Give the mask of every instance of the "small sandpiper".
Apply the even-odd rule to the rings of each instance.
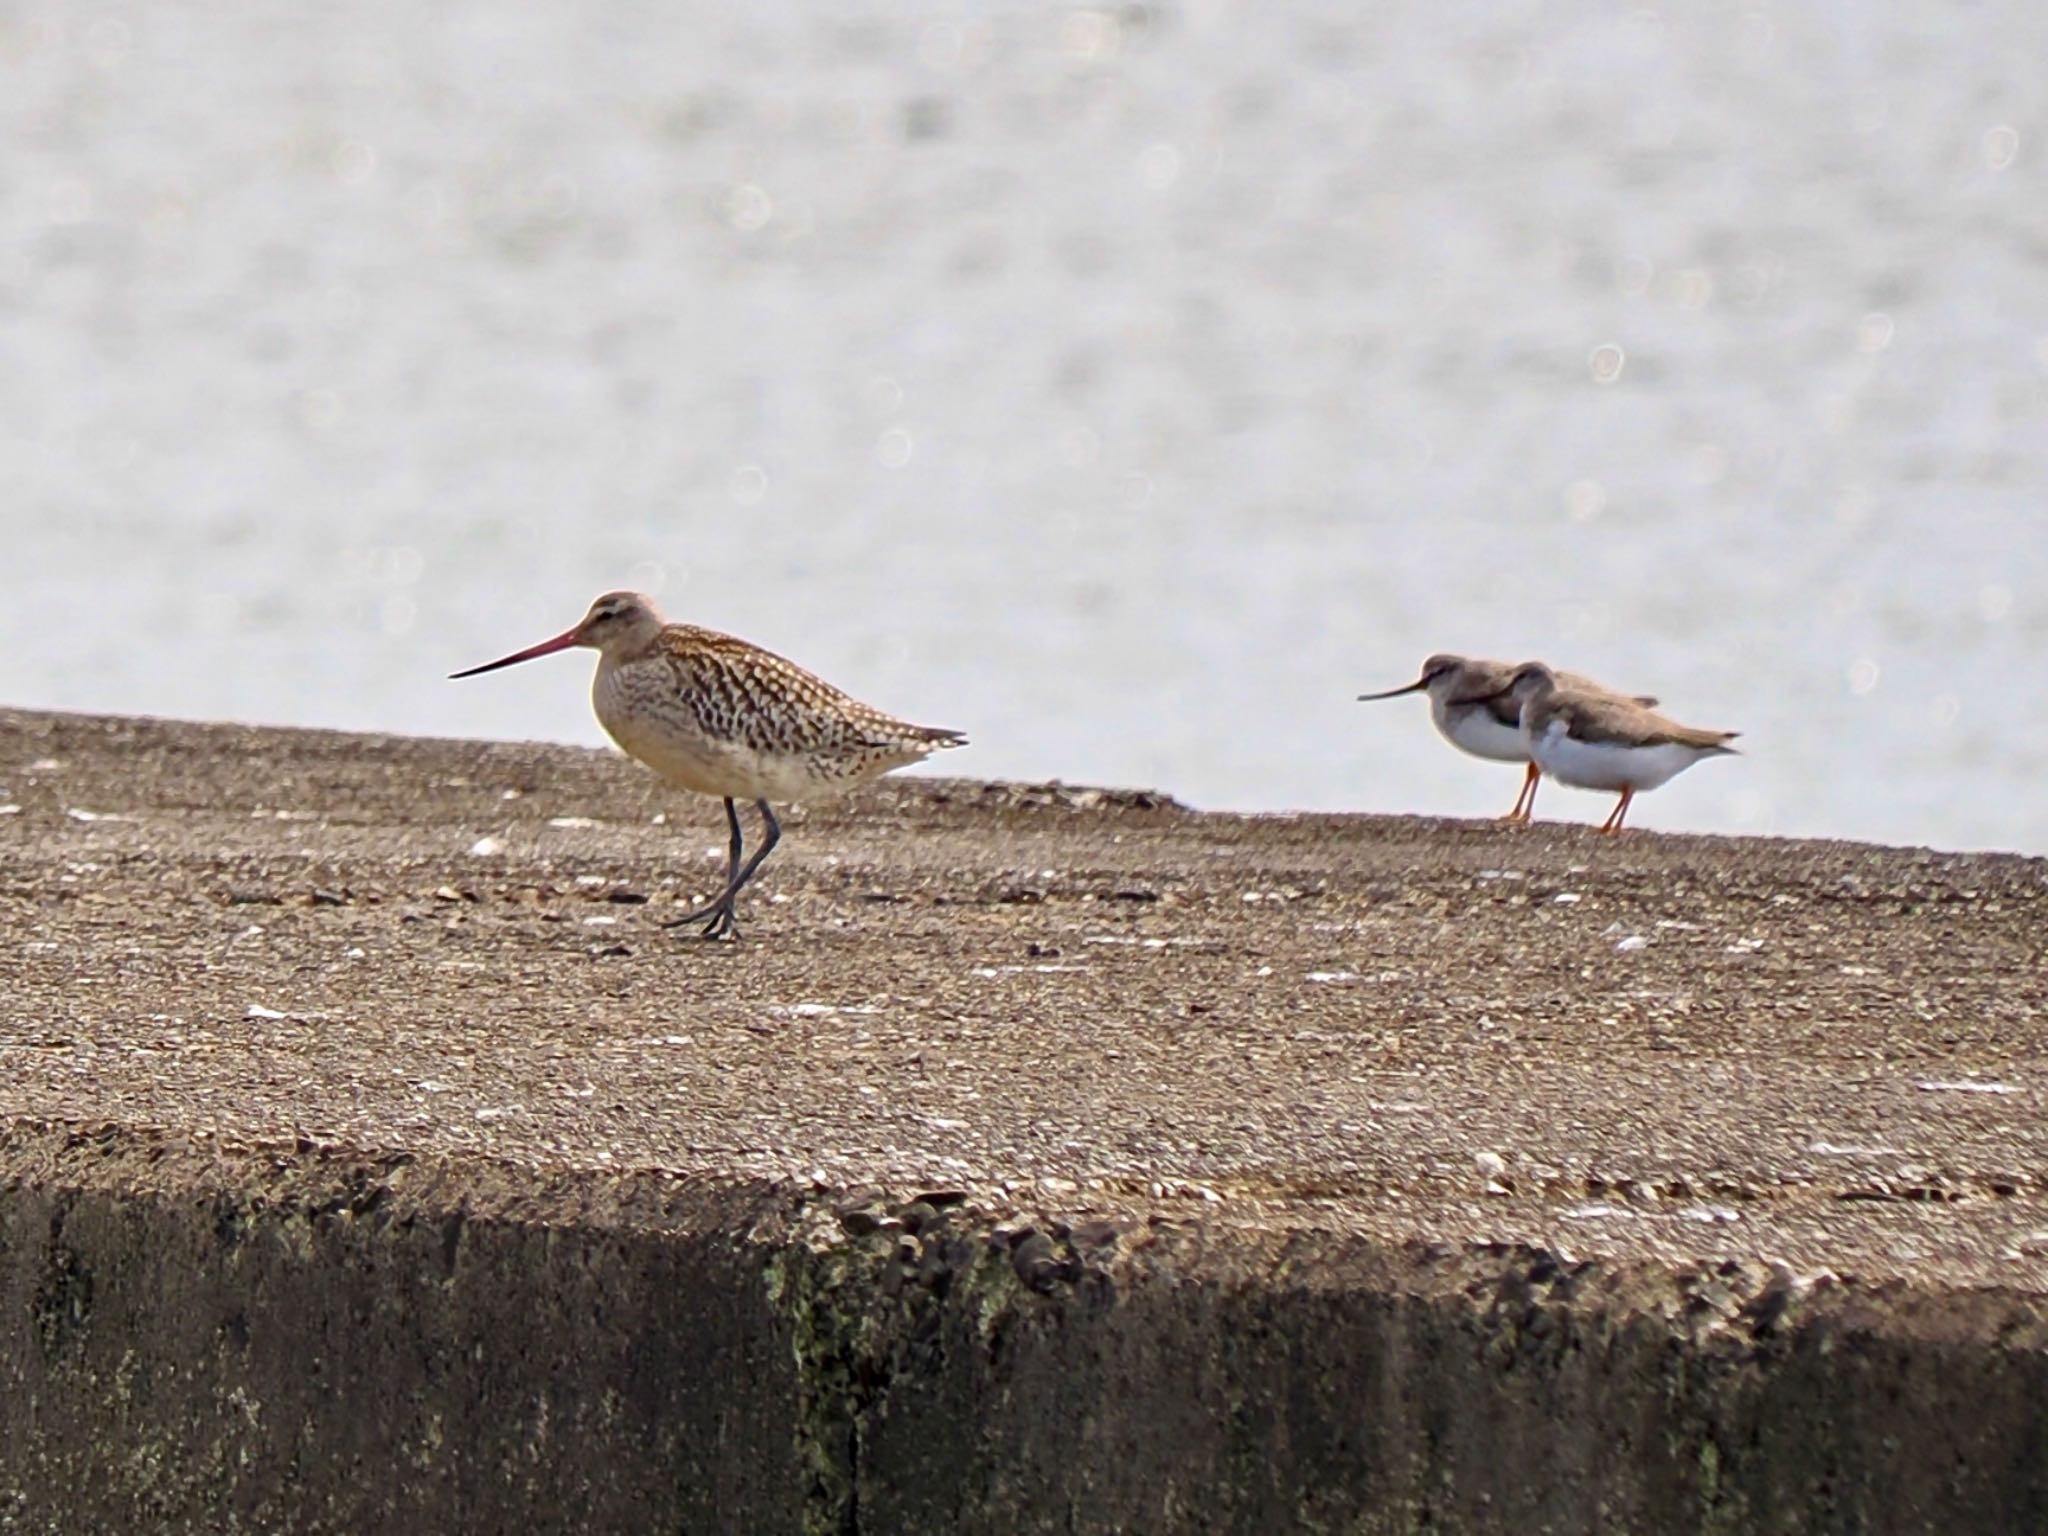
[[[1542,771],[1531,757],[1521,729],[1519,706],[1505,694],[1516,669],[1513,663],[1439,653],[1424,661],[1418,681],[1397,689],[1358,696],[1360,701],[1374,701],[1420,691],[1428,693],[1434,725],[1444,738],[1463,751],[1486,760],[1527,763],[1527,770],[1516,803],[1500,820],[1510,823],[1528,822]],[[1646,707],[1657,704],[1655,697],[1621,695],[1575,673],[1558,674],[1578,691]]]
[[[1567,786],[1618,792],[1620,799],[1599,831],[1618,833],[1635,793],[1656,788],[1703,758],[1737,753],[1728,743],[1740,733],[1684,726],[1643,705],[1576,688],[1541,662],[1528,662],[1515,669],[1503,697],[1516,704],[1532,764]]]
[[[957,731],[911,724],[864,704],[781,656],[724,633],[689,625],[667,624],[645,595],[621,591],[600,596],[574,628],[529,648],[451,676],[465,678],[581,645],[600,652],[592,693],[595,714],[621,749],[679,788],[723,798],[731,835],[725,888],[708,905],[671,921],[670,926],[702,921],[708,939],[737,938],[734,900],[779,841],[780,831],[770,800],[800,801],[847,791],[943,749],[966,744]],[[754,800],[764,828],[762,842],[745,863],[738,799]]]

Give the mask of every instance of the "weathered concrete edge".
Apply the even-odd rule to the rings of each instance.
[[[355,760],[366,752],[389,755],[394,761],[426,763],[491,761],[509,770],[517,767],[615,775],[653,798],[664,793],[646,771],[613,747],[535,738],[468,737],[272,723],[245,719],[83,711],[0,703],[0,727],[44,740],[60,730],[95,735],[110,749],[142,742],[183,747],[197,760],[245,759],[260,761],[282,751]],[[892,775],[860,792],[867,797],[968,797],[992,791],[1010,791],[1035,807],[1087,812],[1109,809],[1134,809],[1197,820],[1348,826],[1397,825],[1492,833],[1499,824],[1491,817],[1392,811],[1367,807],[1314,810],[1256,810],[1187,802],[1163,787],[1001,779],[929,771],[928,767]],[[2048,869],[2048,854],[1998,847],[1964,848],[1803,833],[1717,832],[1631,827],[1636,842],[1825,850],[1904,857],[1951,866],[1976,865]]]
[[[1895,1531],[2048,1528],[2048,1302],[2036,1294],[1836,1283],[1788,1288],[1756,1264],[1674,1273],[1583,1263],[1527,1246],[1389,1248],[1325,1232],[1199,1222],[1187,1211],[998,1217],[963,1200],[679,1180],[656,1173],[549,1172],[302,1147],[205,1148],[127,1128],[18,1124],[0,1130],[0,1525],[20,1530],[662,1529],[696,1531]]]

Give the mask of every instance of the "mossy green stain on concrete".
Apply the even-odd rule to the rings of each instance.
[[[29,1309],[38,1343],[47,1362],[57,1366],[80,1341],[89,1323],[93,1305],[94,1277],[90,1262],[64,1234],[69,1208],[65,1201],[52,1203],[47,1217],[46,1234],[37,1257],[40,1271]]]
[[[795,1434],[803,1477],[804,1536],[841,1536],[858,1529],[855,1509],[861,1405],[858,1396],[862,1341],[875,1328],[874,1319],[860,1308],[861,1297],[844,1286],[849,1269],[844,1251],[817,1254],[797,1245],[772,1255],[766,1269],[768,1295],[787,1323],[796,1375]]]
[[[915,1389],[919,1344],[941,1335],[946,1318],[971,1318],[974,1347],[983,1356],[993,1349],[1007,1316],[1034,1294],[1019,1279],[1001,1241],[962,1242],[943,1217],[913,1237],[896,1224],[859,1236],[845,1234],[822,1213],[809,1226],[809,1235],[771,1254],[763,1269],[765,1293],[788,1327],[797,1391],[796,1432],[806,1483],[803,1519],[806,1536],[845,1536],[878,1528],[861,1515],[864,1449],[874,1416],[895,1388]]]

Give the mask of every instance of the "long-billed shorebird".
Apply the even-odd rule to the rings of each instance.
[[[1542,771],[1532,758],[1521,730],[1519,704],[1509,700],[1505,692],[1516,669],[1513,663],[1441,653],[1427,658],[1416,681],[1403,687],[1359,696],[1359,701],[1374,701],[1422,691],[1428,694],[1434,726],[1445,739],[1467,753],[1486,760],[1527,763],[1527,770],[1517,800],[1501,820],[1512,823],[1529,821]],[[1582,692],[1646,707],[1657,704],[1655,697],[1622,695],[1576,673],[1557,674]]]
[[[629,591],[599,596],[576,627],[531,647],[451,676],[464,678],[579,646],[601,653],[591,693],[596,716],[617,745],[674,786],[723,799],[730,831],[727,883],[711,903],[671,921],[671,926],[703,921],[706,938],[736,938],[735,899],[779,841],[780,829],[770,801],[806,801],[846,791],[966,740],[958,731],[911,724],[864,704],[786,659],[738,638],[691,625],[665,623],[649,598]],[[762,842],[743,865],[744,837],[736,801],[754,800],[764,828]]]
[[[1502,696],[1516,706],[1532,764],[1570,787],[1617,792],[1620,797],[1600,832],[1619,832],[1634,794],[1656,788],[1703,758],[1736,753],[1728,743],[1740,733],[1684,726],[1643,705],[1574,687],[1542,662],[1528,662],[1515,669]]]

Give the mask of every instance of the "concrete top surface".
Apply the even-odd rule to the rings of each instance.
[[[899,777],[853,800],[789,813],[784,842],[741,904],[742,942],[715,945],[661,921],[711,893],[724,859],[722,813],[610,752],[0,711],[0,1125],[113,1126],[224,1155],[276,1147],[478,1161],[555,1180],[588,1172],[909,1194],[952,1189],[991,1211],[1167,1213],[1210,1230],[1464,1245],[1497,1242],[1677,1266],[1728,1256],[1869,1280],[2048,1291],[2048,862],[1829,843],[1688,837],[1391,817],[1198,815],[1154,794]],[[1544,811],[1601,812],[1602,801],[1551,791]]]

